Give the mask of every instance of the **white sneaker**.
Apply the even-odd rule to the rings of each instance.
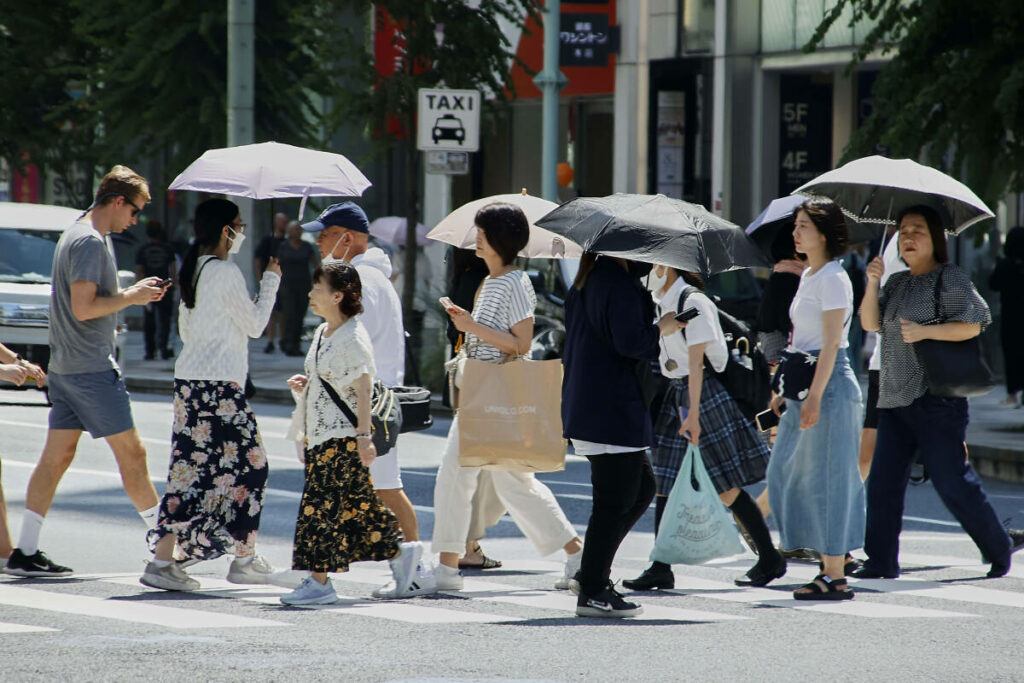
[[[269,583],[269,577],[276,571],[266,558],[257,554],[251,561],[242,565],[237,558],[231,562],[226,579],[229,583],[242,584],[264,584]]]
[[[571,589],[576,582],[575,577],[577,573],[580,569],[582,556],[582,549],[574,554],[568,555],[563,570],[563,576],[555,582],[554,587],[559,590]],[[578,594],[578,588],[573,592]]]
[[[458,591],[463,589],[464,584],[463,575],[458,569],[452,568],[442,564],[438,564],[434,569],[434,576],[437,590],[444,591]]]
[[[178,566],[174,562],[164,567],[159,567],[152,561],[148,561],[146,565],[144,572],[138,581],[142,584],[154,588],[171,591],[196,591],[200,586],[199,582],[189,576]]]
[[[423,550],[422,543],[417,542],[404,542],[400,544],[400,554],[389,561],[395,585],[393,592],[396,596],[404,595],[408,590],[416,575],[416,570],[420,566]]]
[[[321,584],[310,575],[306,577],[296,589],[289,593],[280,597],[282,603],[288,605],[306,605],[329,604],[337,602],[338,598],[329,577],[325,584]]]
[[[391,582],[373,592],[374,597],[385,599],[400,599],[433,594],[437,593],[437,583],[433,571],[421,564],[417,568],[407,590],[401,593],[396,590],[395,584]]]

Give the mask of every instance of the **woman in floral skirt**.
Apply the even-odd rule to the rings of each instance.
[[[401,542],[397,518],[383,504],[374,491],[368,468],[377,454],[371,436],[371,413],[372,379],[375,373],[372,344],[368,333],[356,316],[362,311],[360,278],[355,268],[341,261],[329,261],[315,271],[310,295],[311,309],[326,321],[317,329],[305,361],[305,373],[288,379],[297,401],[291,435],[304,441],[305,484],[296,525],[292,568],[311,572],[296,590],[280,598],[287,605],[331,604],[338,599],[327,573],[347,571],[351,562],[389,560],[395,582],[373,592],[375,597],[402,598],[436,592],[433,574],[421,568],[422,545],[418,542]],[[357,420],[354,425],[337,402],[342,400]]]
[[[226,580],[235,583],[266,583],[274,568],[254,551],[268,472],[266,458],[254,416],[244,395],[248,354],[248,338],[259,338],[269,319],[280,280],[280,266],[271,258],[262,279],[259,298],[251,301],[241,269],[227,257],[238,252],[246,235],[237,205],[224,199],[210,199],[197,205],[194,224],[195,239],[182,264],[179,333],[184,345],[175,365],[171,459],[166,490],[161,502],[157,526],[147,537],[155,556],[147,565],[140,582],[155,589],[191,591],[200,585],[182,570],[185,565],[234,553]]]

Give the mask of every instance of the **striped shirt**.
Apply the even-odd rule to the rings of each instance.
[[[939,273],[942,272],[939,311],[942,322],[981,323],[983,330],[992,320],[987,304],[974,287],[968,275],[960,268],[951,264],[945,264],[930,272],[915,277],[906,271],[893,274],[884,287],[880,299],[881,345],[880,391],[877,407],[883,409],[908,406],[927,392],[927,381],[924,370],[912,345],[903,341],[900,318],[920,324],[930,322],[935,318],[936,306],[934,292]]]
[[[474,321],[501,332],[509,332],[514,325],[526,319],[533,318],[537,300],[534,290],[527,274],[521,270],[516,270],[496,278],[486,277],[472,312]],[[490,362],[502,362],[508,355],[471,333],[467,333],[465,342],[467,357]],[[520,353],[525,354],[529,352],[529,348],[521,348]]]

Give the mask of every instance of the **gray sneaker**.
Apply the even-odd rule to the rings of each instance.
[[[199,582],[189,576],[178,566],[174,563],[164,567],[158,567],[154,562],[150,561],[146,565],[143,575],[139,579],[141,584],[154,588],[171,591],[194,591],[200,588]]]
[[[252,561],[243,565],[239,563],[237,557],[231,564],[226,579],[229,583],[240,584],[266,584],[270,582],[269,577],[275,573],[274,567],[261,555],[256,555]]]
[[[298,587],[290,593],[281,596],[280,601],[287,605],[306,605],[329,604],[337,602],[338,598],[329,577],[326,584],[321,584],[310,575],[306,577]]]

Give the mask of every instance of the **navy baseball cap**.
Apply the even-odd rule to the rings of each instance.
[[[367,234],[369,233],[369,222],[366,214],[362,208],[351,201],[328,206],[314,221],[302,224],[302,229],[311,232],[318,232],[335,225],[351,230]]]

